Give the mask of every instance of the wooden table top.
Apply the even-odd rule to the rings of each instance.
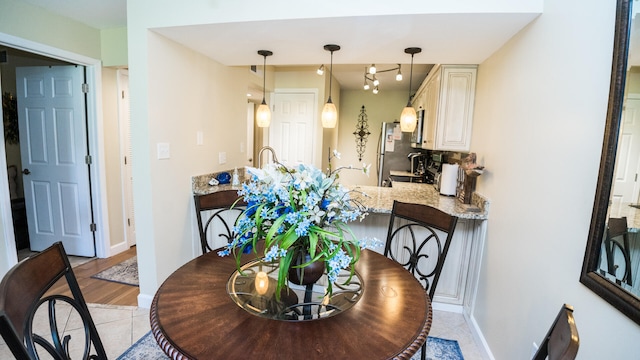
[[[300,322],[290,322],[262,318],[248,313],[233,302],[226,290],[227,280],[236,269],[233,257],[219,257],[216,252],[211,252],[194,259],[174,272],[159,288],[152,303],[150,313],[151,328],[156,340],[165,353],[173,359],[356,359],[410,359],[426,340],[432,323],[432,309],[430,299],[418,281],[407,271],[395,262],[375,252],[364,250],[356,266],[364,281],[364,293],[359,302],[345,312],[330,318]],[[255,255],[246,255],[246,262],[253,259]]]

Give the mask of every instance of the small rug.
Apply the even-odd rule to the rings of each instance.
[[[121,355],[116,360],[162,360],[169,359],[168,356],[160,349],[150,330],[149,332],[142,337]]]
[[[137,257],[133,257],[123,261],[90,277],[93,278],[115,282],[135,286],[139,286],[138,270],[137,263]]]
[[[458,342],[455,340],[451,340],[429,336],[427,340],[427,349],[426,360],[464,360]],[[412,357],[412,360],[420,360],[422,348]]]
[[[144,360],[148,359],[155,360],[162,360],[169,359],[160,348],[154,338],[151,332],[149,331],[126,351],[116,359],[119,360]],[[427,344],[427,360],[464,360],[459,345],[457,341],[433,337],[428,337]],[[412,358],[412,360],[420,360],[421,352],[421,348]]]

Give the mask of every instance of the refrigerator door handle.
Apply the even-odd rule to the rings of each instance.
[[[385,130],[385,124],[383,123],[381,128],[381,132],[379,138],[378,137],[377,152],[377,161],[376,165],[377,181],[378,186],[382,186],[382,178],[383,162],[384,154],[382,148],[383,144],[382,141]]]

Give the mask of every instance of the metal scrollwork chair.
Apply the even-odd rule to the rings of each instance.
[[[423,285],[430,298],[434,297],[435,291],[457,222],[458,218],[426,205],[405,203],[394,201],[385,247],[384,255],[398,262],[416,277]],[[426,359],[426,341],[422,348],[421,359]]]
[[[626,217],[620,218],[609,218],[606,231],[606,237],[604,241],[605,251],[607,263],[607,272],[615,277],[615,281],[619,286],[623,282],[632,287],[631,263],[629,239],[627,221]],[[620,265],[618,261],[623,262],[624,268],[619,272]],[[622,259],[619,258],[621,254]]]
[[[573,314],[573,307],[564,303],[551,327],[540,345],[532,360],[572,360],[576,358],[579,346],[579,337]]]
[[[46,351],[53,359],[108,359],[105,351],[62,244],[58,242],[45,250],[20,262],[7,272],[0,284],[0,332],[8,347],[16,359],[40,359]],[[59,315],[70,311],[77,313],[82,321],[83,331],[76,331],[71,336],[65,328],[66,322],[57,323]],[[65,279],[72,296],[51,293],[51,287],[61,279]],[[47,315],[47,326],[38,326],[39,315]]]
[[[233,228],[236,220],[243,210],[246,204],[238,195],[237,190],[224,190],[202,195],[194,195],[194,200],[201,247],[203,254],[225,245],[233,240],[235,235]]]

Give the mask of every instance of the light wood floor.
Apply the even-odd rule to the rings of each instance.
[[[89,303],[114,305],[137,306],[137,298],[139,294],[139,287],[91,278],[91,276],[116,264],[137,255],[136,248],[135,245],[128,250],[107,259],[94,259],[73,268],[74,273],[77,279],[86,302]],[[52,288],[52,291],[68,291],[68,287],[61,282]]]

